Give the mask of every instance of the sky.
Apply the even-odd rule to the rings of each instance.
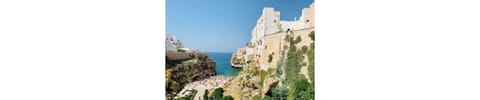
[[[251,33],[264,7],[273,7],[276,11],[280,11],[280,19],[290,21],[300,17],[303,8],[308,8],[311,3],[313,3],[313,0],[166,0],[166,33],[176,37],[178,39],[187,47],[195,48],[203,52],[222,52],[229,53],[234,52],[239,48],[245,47],[251,38]]]

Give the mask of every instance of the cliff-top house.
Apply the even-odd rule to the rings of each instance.
[[[166,37],[165,45],[166,47],[166,52],[176,52],[180,51],[185,52],[198,52],[198,49],[193,48],[185,47],[181,41],[175,37],[170,35],[167,32]]]
[[[291,21],[284,21],[280,20],[280,13],[279,11],[275,11],[275,9],[270,7],[266,7],[262,10],[262,14],[261,15],[257,21],[257,23],[253,29],[251,35],[252,37],[250,42],[251,46],[246,47],[247,55],[247,56],[252,55],[258,56],[262,56],[261,53],[265,47],[264,46],[264,37],[269,35],[278,33],[283,31],[292,30],[297,30],[314,27],[314,3],[312,3],[309,8],[306,8],[302,9],[302,14],[298,20],[295,17],[295,20]]]
[[[275,11],[275,9],[270,7],[265,7],[262,11],[262,13],[258,19],[256,24],[254,28],[252,29],[251,36],[252,36],[250,42],[247,47],[243,48],[241,48],[237,51],[238,52],[233,54],[232,61],[240,61],[235,57],[244,57],[244,62],[248,62],[249,60],[256,59],[260,58],[265,48],[265,43],[264,45],[265,39],[263,39],[267,36],[283,32],[290,30],[299,30],[309,28],[313,28],[315,24],[314,23],[314,3],[313,3],[308,7],[310,8],[304,8],[302,9],[302,13],[298,20],[296,18],[292,21],[290,21],[280,20],[280,13],[279,11]],[[238,53],[240,50],[246,52],[244,53]],[[234,66],[233,62],[231,66]],[[241,54],[243,55],[238,55]]]

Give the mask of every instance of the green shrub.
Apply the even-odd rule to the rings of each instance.
[[[272,60],[273,58],[273,55],[271,54],[267,57],[269,57],[268,60],[269,64]]]
[[[260,82],[259,80],[260,83],[258,84],[263,84],[264,81],[266,77],[269,73],[263,70],[260,70]]]
[[[314,58],[315,54],[314,56],[315,49],[314,51],[314,43],[311,43],[310,45],[310,49],[307,51],[308,65],[307,69],[309,70],[308,73],[309,77],[313,84],[315,78],[314,77],[314,65],[315,61]]]
[[[313,82],[313,63],[314,63],[313,59],[314,49],[313,44],[314,43],[310,44],[310,48],[306,46],[302,46],[301,50],[297,50],[295,44],[301,42],[301,38],[297,37],[295,40],[290,42],[290,46],[288,51],[287,54],[287,58],[285,64],[285,83],[288,87],[288,92],[287,90],[288,95],[284,95],[287,97],[287,100],[312,100],[314,96],[313,94],[314,88],[303,75],[299,74],[301,66],[303,66],[307,65],[307,63],[303,62],[303,59],[308,59],[308,76],[312,76],[312,84]],[[275,90],[272,90],[272,95],[274,95]],[[302,54],[307,54],[307,57],[306,57]],[[276,96],[271,96],[274,97]]]
[[[302,45],[301,51],[302,49],[302,53],[306,53],[308,49],[308,47],[304,45],[303,47]]]
[[[266,95],[273,98],[278,97],[287,97],[288,95],[288,89],[284,87],[273,87],[275,88],[271,88],[269,91],[270,94],[268,94]]]
[[[297,36],[295,40],[294,39],[293,44],[296,44],[301,42],[302,40],[300,36]]]
[[[308,36],[312,39],[310,40],[314,40],[315,36],[314,37],[315,33],[313,30],[312,32],[310,32]]]
[[[223,100],[233,100],[233,97],[231,96],[227,96],[223,97]]]
[[[177,52],[185,52],[185,50],[181,49],[177,49]]]
[[[296,87],[295,90],[295,97],[296,99],[305,100],[313,99],[314,97],[314,84],[310,84],[306,79],[302,79],[298,81],[297,80],[295,87]]]
[[[253,96],[252,100],[262,100],[262,98],[260,96],[256,95],[254,96]]]
[[[184,100],[191,100],[192,96],[187,96],[182,99]]]
[[[205,92],[203,96],[203,100],[208,100],[208,90],[205,90]]]
[[[296,81],[295,86],[296,89],[294,90],[299,91],[306,91],[309,87],[310,83],[305,79],[301,79],[298,81]]]
[[[273,97],[271,97],[267,95],[265,96],[264,96],[263,100],[275,100],[275,98]]]
[[[211,97],[208,97],[208,95],[204,95],[203,100],[233,100],[233,97],[231,96],[225,96],[223,95],[224,91],[223,88],[216,88],[212,94]],[[206,90],[205,94],[206,94],[209,92]]]
[[[314,62],[314,43],[310,44],[310,49],[306,46],[302,46],[301,50],[297,50],[294,44],[302,40],[300,39],[294,39],[296,40],[289,43],[291,43],[291,47],[289,49],[287,53],[287,58],[285,64],[285,85],[289,87],[287,88],[283,88],[286,90],[282,90],[278,88],[272,88],[272,89],[268,91],[272,93],[267,96],[265,96],[265,100],[272,98],[279,97],[287,97],[287,100],[313,100],[314,98],[314,80],[313,76]],[[303,66],[307,65],[308,64],[308,74],[310,77],[312,83],[309,83],[307,79],[302,75],[298,73],[300,70],[301,66]],[[302,61],[306,58],[309,62],[307,63]],[[303,54],[306,54],[307,56],[303,56]],[[282,67],[277,67],[280,68]]]
[[[300,71],[298,54],[297,54],[295,45],[291,45],[290,48],[287,53],[288,55],[285,64],[285,70],[286,78],[285,78],[287,85],[292,86],[290,85],[294,85],[295,80],[296,81],[299,70]]]
[[[274,68],[268,68],[267,71],[268,74],[275,75],[277,73],[275,71],[277,70]]]
[[[223,88],[217,88],[217,90],[216,88],[212,94],[212,97],[210,97],[216,100],[222,100],[223,98],[223,92],[224,92]]]

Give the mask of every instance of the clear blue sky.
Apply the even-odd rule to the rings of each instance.
[[[199,49],[202,52],[233,52],[240,48],[245,46],[250,40],[252,30],[264,7],[272,7],[281,12],[280,13],[281,20],[294,20],[295,16],[298,19],[301,15],[301,9],[310,7],[309,6],[314,0],[166,0],[166,32],[180,39],[186,46]]]

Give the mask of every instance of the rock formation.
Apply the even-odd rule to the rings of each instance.
[[[216,63],[205,53],[199,53],[197,49],[189,48],[185,48],[181,41],[174,37],[167,34],[166,43],[166,67],[165,65],[166,71],[166,95],[169,100],[173,98],[179,91],[183,89],[186,84],[194,81],[204,79],[216,75]]]
[[[203,79],[216,75],[215,66],[216,68],[216,63],[211,59],[204,53],[180,53],[176,52],[178,53],[167,53],[167,59],[166,64],[167,62],[166,75],[166,85],[167,97],[172,97],[183,88],[186,84],[194,81]]]
[[[246,57],[244,57],[246,54],[245,49],[238,49],[237,52],[232,55],[231,62],[232,67],[237,68],[241,68],[245,63],[246,62],[244,58]]]

